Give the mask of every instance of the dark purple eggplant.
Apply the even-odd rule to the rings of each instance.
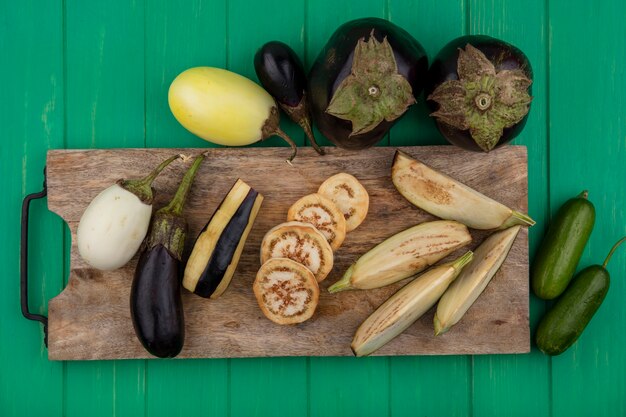
[[[512,140],[521,132],[527,120],[531,99],[532,68],[528,59],[519,49],[503,41],[486,36],[469,35],[458,38],[447,44],[436,56],[429,71],[428,80],[425,92],[433,117],[440,132],[449,142],[468,150],[488,152]]]
[[[226,290],[234,274],[247,238],[255,220],[263,200],[263,196],[240,179],[238,179],[212,216],[197,238],[186,266],[182,285],[188,290],[203,297],[217,298]]]
[[[293,50],[287,44],[277,41],[272,41],[263,45],[255,54],[254,61],[255,70],[261,84],[276,100],[285,113],[304,130],[312,146],[320,155],[324,154],[323,150],[318,146],[311,127],[310,113],[306,95],[307,81],[304,69],[301,61]]]
[[[183,349],[185,330],[181,294],[181,267],[187,229],[187,223],[182,214],[183,207],[197,171],[205,156],[201,155],[196,158],[184,177],[175,195],[168,205],[160,209],[154,214],[151,224],[151,228],[139,258],[131,288],[130,307],[132,322],[136,335],[146,350],[152,355],[163,358],[176,356]]]
[[[377,18],[365,18],[351,21],[338,28],[318,56],[309,74],[309,89],[311,109],[314,122],[325,136],[338,146],[348,149],[363,149],[371,146],[380,140],[420,94],[426,81],[428,60],[424,49],[409,33],[388,21]]]

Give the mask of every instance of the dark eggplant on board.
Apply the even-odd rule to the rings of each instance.
[[[293,50],[287,44],[277,41],[270,41],[263,45],[256,53],[254,59],[255,71],[261,84],[276,100],[285,113],[295,122],[299,124],[304,131],[312,146],[320,155],[324,154],[323,150],[318,146],[312,130],[310,114],[306,91],[307,87],[307,80],[302,62]]]
[[[348,149],[364,149],[377,143],[416,100],[425,85],[428,68],[428,60],[424,49],[408,32],[388,21],[377,18],[364,18],[348,22],[338,28],[318,56],[309,73],[309,90],[312,116],[319,129],[327,138],[338,146]]]
[[[468,150],[488,152],[514,139],[522,130],[527,120],[531,99],[532,68],[528,59],[521,50],[503,41],[486,36],[470,35],[457,38],[446,45],[436,56],[430,68],[425,93],[433,117],[440,132],[449,142]]]
[[[238,179],[199,235],[195,242],[184,272],[183,285],[189,291],[206,298],[217,298],[227,289],[234,274],[249,233],[253,225],[263,200],[263,196],[243,181]]]
[[[175,195],[168,205],[158,210],[153,216],[149,232],[142,249],[131,286],[130,309],[133,326],[138,339],[149,353],[160,358],[175,357],[183,348],[185,332],[181,293],[181,276],[182,260],[188,224],[183,216],[183,207],[196,174],[204,157],[200,154],[186,173]]]

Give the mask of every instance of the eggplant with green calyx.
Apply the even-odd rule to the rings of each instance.
[[[311,108],[314,121],[322,133],[337,146],[348,149],[365,149],[377,143],[416,100],[425,85],[428,67],[428,59],[422,46],[406,31],[388,21],[377,18],[364,18],[348,22],[337,29],[318,56],[309,74],[309,89]]]
[[[206,298],[217,298],[226,290],[235,272],[248,235],[253,225],[263,200],[263,196],[240,179],[238,179],[200,234],[195,243],[185,269],[183,281],[183,286],[189,291]]]
[[[175,195],[168,205],[158,210],[153,217],[150,230],[139,258],[131,288],[130,305],[131,318],[136,335],[146,350],[152,355],[163,358],[174,357],[182,350],[185,333],[180,281],[182,258],[187,230],[187,223],[183,215],[183,207],[196,174],[204,156],[199,154],[185,175]]]
[[[307,81],[302,63],[294,51],[287,44],[277,41],[271,41],[262,46],[256,53],[254,59],[255,70],[261,84],[276,100],[285,113],[295,122],[299,124],[307,136],[312,146],[321,156],[325,153],[318,145],[311,127],[310,113],[306,95]]]
[[[151,186],[153,182],[163,169],[181,156],[177,155],[165,160],[143,179],[121,179],[98,194],[90,203],[82,215],[77,230],[77,245],[80,256],[92,267],[100,270],[109,271],[117,269],[125,265],[137,252],[148,231],[152,212],[152,206],[154,191]]]
[[[438,129],[449,142],[468,150],[488,152],[512,140],[521,132],[526,122],[532,98],[530,88],[533,77],[532,69],[528,59],[521,50],[503,41],[486,36],[469,35],[457,38],[446,45],[435,58],[430,68],[425,93]]]

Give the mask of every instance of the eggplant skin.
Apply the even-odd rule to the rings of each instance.
[[[233,260],[236,250],[249,223],[250,218],[254,205],[259,194],[253,189],[250,190],[228,223],[224,228],[217,242],[214,250],[204,270],[197,283],[194,293],[203,297],[211,297],[221,282],[225,275],[226,271],[233,261],[238,263],[238,259]]]
[[[301,61],[292,49],[284,43],[277,41],[271,41],[262,46],[255,55],[254,60],[255,71],[262,85],[280,104],[295,108],[302,100],[307,84],[306,76]]]
[[[326,110],[336,90],[340,84],[351,72],[355,47],[361,38],[368,40],[372,32],[377,40],[382,42],[386,36],[393,50],[399,74],[405,77],[411,86],[413,95],[417,99],[425,85],[428,69],[428,60],[425,50],[408,32],[386,20],[378,18],[364,18],[348,22],[338,28],[318,56],[309,73],[309,90],[311,109],[314,121],[321,132],[336,145],[343,148],[356,150],[368,148],[378,142],[388,131],[399,118],[391,122],[383,121],[371,131],[350,137],[352,130],[352,122],[329,115]]]
[[[514,46],[503,41],[484,35],[466,35],[453,40],[445,46],[434,59],[428,73],[425,91],[426,98],[442,83],[449,80],[458,80],[457,67],[459,52],[459,48],[465,48],[469,44],[481,51],[494,65],[496,71],[521,69],[529,79],[533,80],[533,74],[531,64],[523,52]],[[467,150],[483,152],[471,136],[469,130],[459,130],[447,124],[433,119],[442,135],[450,142]],[[522,131],[527,121],[529,112],[520,122],[509,128],[505,128],[501,137],[494,149],[511,141]],[[428,99],[427,104],[432,113],[438,109],[438,104]],[[532,96],[532,83],[528,91]]]
[[[132,284],[130,301],[131,317],[135,332],[143,346],[150,354],[162,358],[169,358],[177,356],[182,349],[184,342],[184,315],[181,296],[180,273],[180,263],[161,243],[141,253]]]

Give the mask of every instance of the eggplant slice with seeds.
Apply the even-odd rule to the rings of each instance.
[[[314,313],[319,301],[319,286],[312,272],[304,266],[294,261],[284,258],[273,258],[264,263],[258,272],[253,285],[253,290],[260,308],[267,318],[278,324],[296,324],[308,320]]]
[[[312,224],[324,235],[334,250],[338,249],[344,241],[346,234],[346,222],[343,214],[331,200],[319,194],[315,193],[301,198],[289,208],[287,221],[298,221]]]
[[[291,259],[303,265],[313,272],[318,282],[323,281],[328,275],[333,267],[333,252],[330,245],[322,233],[311,224],[299,222],[287,222],[278,225],[266,233],[261,244],[261,264],[272,258],[286,258]]]

